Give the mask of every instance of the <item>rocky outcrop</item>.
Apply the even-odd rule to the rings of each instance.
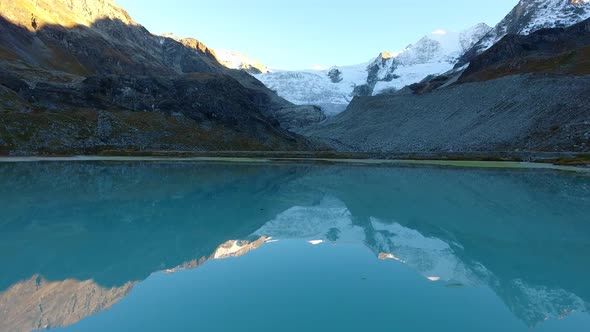
[[[308,135],[317,137],[342,150],[390,152],[436,152],[441,153],[479,151],[512,151],[516,150],[533,151],[590,151],[590,77],[558,77],[518,75],[489,81],[456,85],[421,95],[387,95],[355,98],[346,111],[323,124],[306,131]]]
[[[294,132],[301,132],[305,130],[305,128],[318,124],[327,119],[326,115],[319,106],[307,105],[309,106],[296,106],[288,107],[275,111],[274,116],[284,128]]]
[[[77,2],[65,1],[23,1],[9,0],[2,2],[0,27],[0,110],[7,114],[0,119],[0,153],[94,153],[104,148],[129,149],[231,150],[308,149],[309,145],[304,139],[281,128],[276,120],[267,116],[274,111],[291,105],[246,73],[228,69],[218,63],[213,51],[194,39],[177,40],[153,35],[131,19],[127,13],[110,1]],[[104,131],[99,117],[112,119],[111,130]]]
[[[332,68],[327,74],[328,76],[332,82],[333,83],[338,83],[342,82],[343,78],[342,77],[342,71],[336,68]]]

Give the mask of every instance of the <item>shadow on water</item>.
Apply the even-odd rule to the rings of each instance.
[[[351,229],[361,230],[360,241],[376,255],[396,254],[421,273],[428,273],[424,257],[431,257],[433,265],[438,258],[428,246],[434,239],[449,248],[441,250],[465,271],[466,279],[485,284],[496,293],[514,314],[530,326],[542,321],[548,311],[566,312],[572,305],[587,312],[590,301],[590,286],[586,281],[590,252],[590,177],[540,170],[508,170],[419,167],[364,167],[296,165],[248,165],[193,163],[57,163],[0,164],[0,200],[4,203],[0,220],[0,264],[5,267],[0,275],[0,294],[36,275],[48,281],[91,280],[102,288],[116,288],[144,280],[154,272],[177,267],[196,259],[210,257],[220,245],[230,240],[255,240],[260,236],[283,238],[306,238],[299,221],[320,233],[308,233],[336,243],[346,235],[341,219],[334,221],[328,216],[313,218],[326,202],[349,212]],[[544,304],[553,308],[540,310],[531,300],[531,289],[544,294]],[[462,278],[455,273],[443,277],[452,282]],[[418,235],[425,241],[407,242]]]

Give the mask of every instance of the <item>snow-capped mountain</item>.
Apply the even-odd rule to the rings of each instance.
[[[349,66],[337,66],[323,70],[289,71],[279,71],[255,76],[284,98],[296,104],[311,104],[323,106],[336,105],[336,110],[344,110],[338,105],[347,105],[355,95],[370,95],[392,88],[399,89],[409,84],[418,82],[430,75],[442,73],[452,69],[459,57],[492,29],[486,25],[482,23],[461,32],[451,32],[440,30],[434,32],[424,37],[414,44],[398,52],[382,52],[373,60],[361,64]]]
[[[219,62],[223,65],[229,68],[234,69],[240,69],[252,74],[258,74],[269,73],[270,71],[266,66],[259,61],[251,58],[243,53],[235,51],[228,50],[216,49],[215,54]]]
[[[407,85],[418,82],[430,75],[441,74],[453,68],[459,58],[492,29],[485,24],[481,23],[461,32],[449,32],[442,30],[437,30],[393,56],[384,56],[383,52],[368,68],[368,75],[366,91],[372,94],[377,94],[388,89],[400,89]]]
[[[459,61],[459,65],[463,65],[467,63],[475,56],[488,49],[507,34],[517,34],[526,35],[532,32],[545,28],[567,27],[582,21],[590,17],[590,0],[520,0],[519,2],[505,18],[501,21],[468,51],[465,54]]]
[[[336,245],[351,244],[365,246],[381,259],[397,261],[411,268],[430,281],[465,286],[487,287],[495,292],[498,296],[516,316],[529,326],[537,326],[549,318],[560,319],[575,311],[587,311],[588,303],[577,295],[561,288],[532,284],[520,279],[501,278],[481,263],[472,258],[461,243],[445,238],[424,235],[419,230],[410,228],[394,221],[370,217],[367,223],[357,223],[345,203],[334,197],[326,196],[317,205],[307,206],[295,206],[279,214],[252,234],[253,238],[277,241],[288,240],[300,240],[308,242],[312,245],[320,245],[327,242]]]

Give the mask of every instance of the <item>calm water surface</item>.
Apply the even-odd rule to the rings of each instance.
[[[590,331],[590,176],[543,170],[473,169],[435,167],[390,167],[138,162],[50,162],[0,164],[0,331],[255,331]]]

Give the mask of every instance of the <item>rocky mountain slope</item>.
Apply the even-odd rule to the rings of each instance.
[[[315,127],[307,133],[321,138],[344,150],[377,151],[442,152],[497,151],[590,151],[590,71],[588,63],[588,50],[590,46],[590,19],[566,29],[559,28],[542,30],[527,36],[507,36],[494,46],[474,59],[471,64],[455,81],[447,77],[439,77],[441,86],[436,89],[428,88],[439,81],[434,80],[411,87],[417,94],[407,93],[355,98],[347,110],[324,125]]]
[[[590,19],[566,28],[539,30],[526,36],[520,35],[507,35],[482,54],[474,58],[459,79],[459,82],[469,82],[487,80],[519,73],[531,73],[540,72],[561,75],[590,75]]]
[[[347,110],[323,125],[315,127],[305,133],[324,139],[343,151],[415,152],[431,152],[512,151],[516,150],[533,151],[590,151],[590,77],[557,77],[511,76],[491,81],[457,85],[422,95],[385,95],[355,98]]]
[[[457,65],[459,67],[465,65],[475,57],[493,45],[503,37],[509,34],[514,35],[526,35],[532,32],[545,28],[566,27],[584,20],[590,17],[590,1],[586,0],[520,0],[510,13],[469,50],[462,56]]]
[[[353,66],[334,67],[324,70],[292,71],[277,71],[255,76],[270,88],[277,91],[279,95],[296,104],[310,104],[317,105],[327,110],[327,113],[332,114],[342,111],[355,95],[367,96],[389,89],[399,89],[409,84],[418,82],[430,75],[443,73],[453,68],[457,59],[492,28],[482,23],[461,32],[436,31],[397,53],[383,52],[371,61]]]
[[[90,153],[106,149],[255,150],[278,149],[306,149],[308,145],[304,139],[281,128],[278,121],[271,116],[274,111],[291,105],[246,73],[227,69],[218,62],[213,51],[194,39],[177,40],[153,35],[131,19],[127,13],[110,0],[97,0],[81,2],[37,0],[7,0],[0,3],[0,30],[0,99],[0,153]]]

